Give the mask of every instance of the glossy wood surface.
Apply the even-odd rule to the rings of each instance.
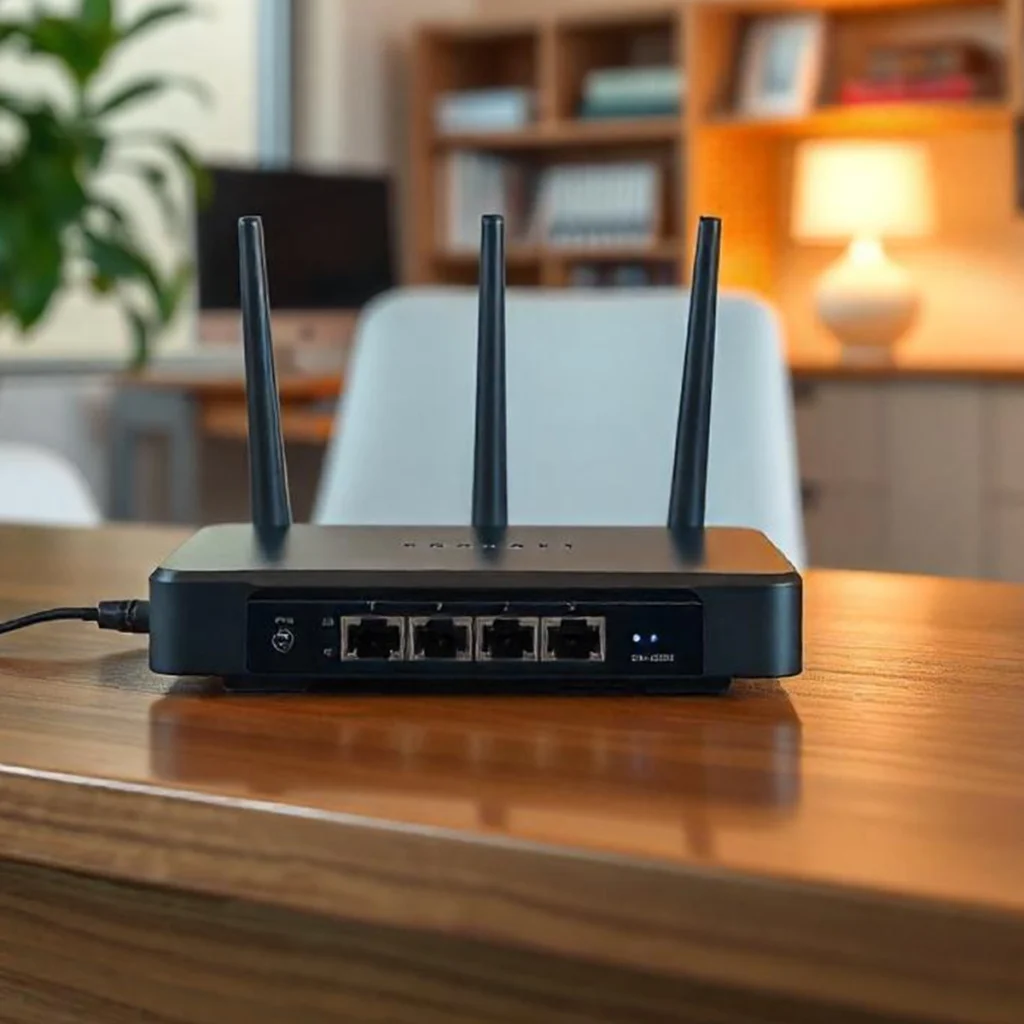
[[[154,885],[374,927],[430,934],[680,980],[895,1019],[1021,1021],[1024,1010],[1024,589],[1004,585],[838,573],[811,573],[806,585],[806,673],[786,683],[739,683],[726,698],[667,700],[228,698],[212,682],[170,682],[149,674],[141,640],[103,634],[83,623],[43,627],[0,639],[0,858],[107,878],[121,885]],[[0,613],[144,594],[147,571],[182,538],[177,532],[128,527],[91,532],[0,528]]]

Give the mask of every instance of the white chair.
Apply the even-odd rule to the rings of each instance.
[[[0,522],[62,526],[93,526],[101,522],[101,514],[85,480],[75,466],[58,454],[40,447],[17,443],[0,442]]]
[[[507,303],[509,521],[519,525],[660,525],[666,521],[690,296],[685,291],[659,290],[647,292],[510,291]],[[319,523],[456,525],[470,521],[473,464],[477,323],[477,294],[468,288],[397,291],[376,301],[361,318],[334,437],[325,458],[314,518]],[[752,296],[723,293],[719,301],[708,490],[708,524],[752,527],[763,531],[799,567],[805,552],[789,375],[783,360],[781,331],[772,309]]]

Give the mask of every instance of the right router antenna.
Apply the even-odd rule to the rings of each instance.
[[[472,508],[472,525],[479,531],[502,531],[508,524],[507,493],[505,328],[505,225],[502,216],[489,215],[483,217],[479,274],[479,311],[474,474]]]
[[[247,397],[251,516],[254,525],[259,532],[286,530],[292,521],[271,330],[271,313],[262,223],[259,217],[244,217],[239,223],[240,287]]]
[[[692,281],[687,344],[677,429],[673,475],[667,526],[672,531],[705,527],[705,517],[718,285],[721,239],[721,219],[703,216],[699,223]]]

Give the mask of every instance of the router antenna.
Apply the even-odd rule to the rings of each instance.
[[[283,439],[281,431],[279,398],[272,344],[269,292],[262,224],[260,217],[245,217],[239,223],[240,283],[246,381],[250,472],[251,516],[257,531],[287,530],[292,521]]]
[[[483,216],[479,276],[479,310],[474,478],[473,486],[472,525],[479,530],[503,530],[508,522],[507,493],[505,342],[505,224],[501,215]]]
[[[673,474],[668,517],[668,529],[704,528],[705,523],[707,478],[721,235],[721,219],[703,216],[699,223],[691,291],[687,345],[678,420]]]

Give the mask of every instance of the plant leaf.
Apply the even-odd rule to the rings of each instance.
[[[167,326],[174,318],[192,280],[192,266],[186,261],[179,266],[165,286],[161,288],[157,297],[162,326]]]
[[[184,223],[184,217],[175,202],[171,187],[167,170],[159,165],[141,161],[131,164],[134,171],[140,175],[148,184],[159,207],[166,226],[169,231],[174,232],[180,231]]]
[[[38,229],[33,235],[31,244],[18,254],[18,260],[9,284],[9,299],[12,311],[22,331],[28,332],[39,322],[48,310],[55,295],[61,286],[63,254],[59,236]]]
[[[211,95],[210,91],[204,83],[193,78],[181,76],[169,77],[154,77],[139,80],[123,87],[91,110],[93,117],[103,117],[133,103],[169,89],[176,88],[189,92],[202,102],[209,102]]]
[[[148,260],[131,242],[120,236],[104,235],[86,229],[84,233],[87,255],[98,274],[120,280],[131,279],[142,280],[149,284],[155,293],[159,292],[160,285],[157,273]]]
[[[113,19],[112,4],[111,0],[81,0],[80,12],[79,16],[84,23],[103,28],[109,28],[112,24]]]
[[[169,134],[143,131],[126,132],[120,134],[119,141],[127,143],[135,142],[153,145],[166,151],[191,179],[198,205],[205,205],[212,194],[212,177],[187,146]]]
[[[130,364],[130,369],[138,369],[145,365],[148,359],[149,342],[151,333],[151,328],[145,317],[135,308],[128,306],[125,310],[125,314],[128,318],[132,337],[132,353]]]
[[[17,265],[20,253],[31,238],[33,227],[29,212],[26,206],[16,200],[0,203],[0,268],[10,265]],[[0,196],[9,192],[9,175],[3,173],[0,177]],[[0,272],[0,278],[5,276]]]
[[[24,104],[15,97],[7,93],[0,92],[0,112],[1,112],[24,122],[26,109]]]
[[[92,171],[98,169],[102,163],[108,147],[108,139],[93,131],[87,129],[80,132],[78,136],[78,145],[87,164]]]
[[[102,274],[94,274],[91,279],[91,288],[95,295],[104,296],[110,294],[113,290],[115,283],[114,279]]]
[[[20,22],[8,21],[0,22],[0,45],[10,40],[24,40],[26,33],[24,25]]]
[[[127,41],[165,21],[191,14],[195,12],[194,4],[183,2],[159,4],[142,13],[121,31],[120,35],[121,41]]]
[[[79,86],[84,87],[98,72],[115,40],[112,32],[86,24],[76,19],[51,16],[40,16],[26,33],[30,52],[52,56],[65,67]]]

